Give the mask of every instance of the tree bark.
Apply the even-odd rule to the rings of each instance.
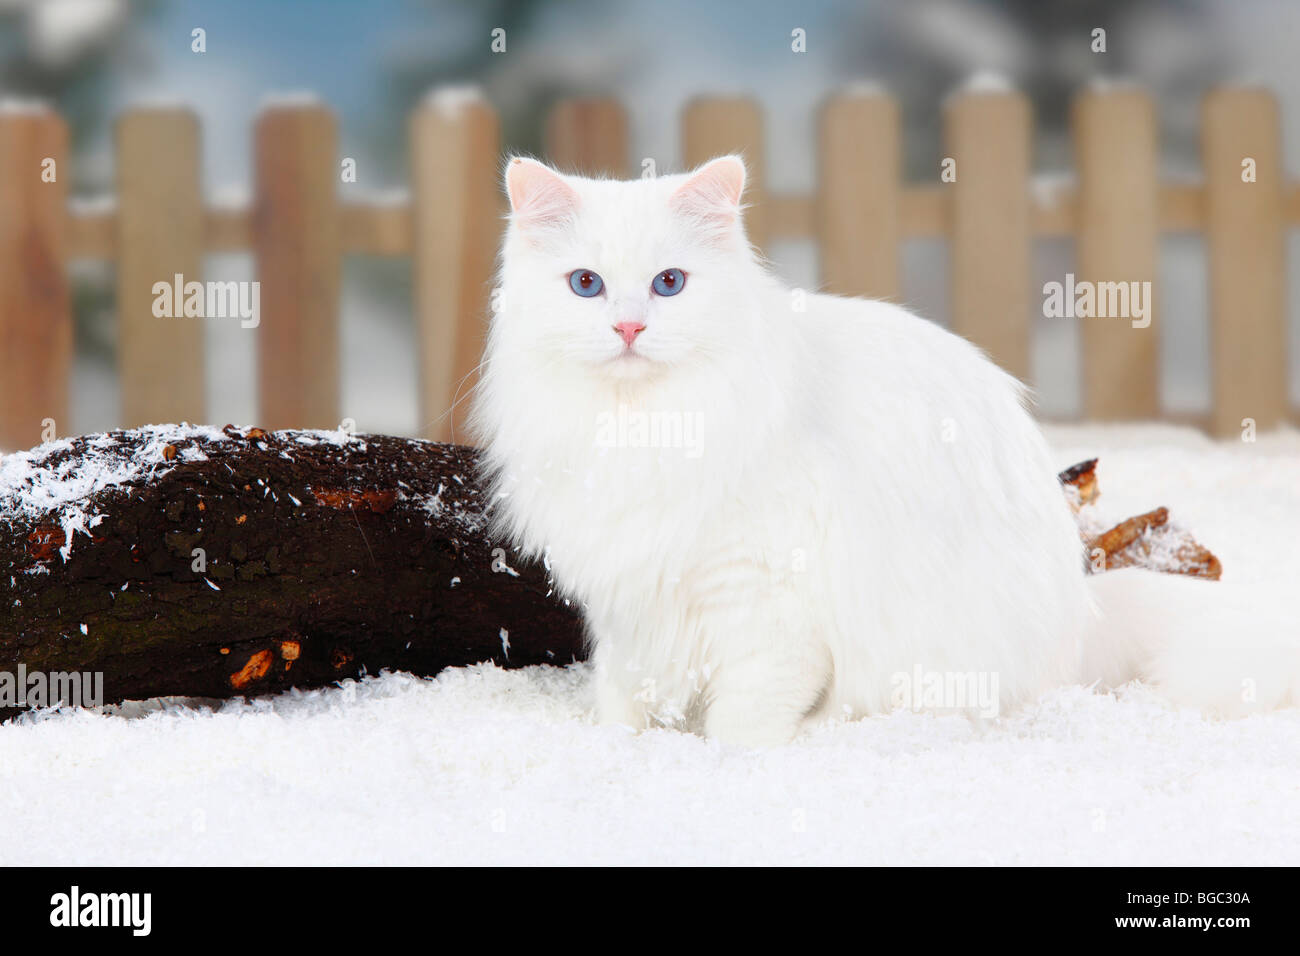
[[[584,655],[580,616],[553,597],[543,568],[523,562],[488,538],[473,449],[396,438],[325,433],[244,431],[168,428],[137,430],[62,442],[0,463],[0,672],[102,672],[104,702],[175,695],[219,698],[325,684],[390,668],[430,676],[445,667],[490,660],[504,667],[569,662]],[[80,485],[90,490],[84,497],[68,496]]]

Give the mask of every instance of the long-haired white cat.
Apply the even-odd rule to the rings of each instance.
[[[505,173],[512,212],[502,251],[500,288],[471,419],[491,484],[496,528],[529,555],[545,558],[562,593],[582,606],[592,647],[599,719],[639,728],[671,724],[744,745],[780,743],[825,716],[890,711],[913,675],[980,675],[1003,711],[1065,682],[1114,685],[1143,676],[1173,699],[1231,714],[1300,701],[1300,660],[1292,622],[1262,622],[1257,607],[1229,601],[1222,585],[1133,570],[1087,576],[1080,539],[1038,428],[1024,407],[1024,389],[968,342],[893,304],[790,291],[765,270],[746,239],[741,216],[745,169],[737,157],[721,157],[688,174],[623,182],[566,177],[533,160],[513,159]],[[987,703],[943,698],[930,703],[988,712]]]

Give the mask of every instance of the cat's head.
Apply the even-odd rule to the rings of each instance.
[[[533,159],[515,158],[508,162],[505,179],[511,210],[502,256],[501,284],[495,310],[491,346],[559,374],[625,383],[655,381],[736,354],[737,344],[749,334],[746,301],[750,299],[758,265],[743,229],[741,201],[747,173],[739,157],[724,155],[687,174],[626,181],[598,180],[564,175]]]

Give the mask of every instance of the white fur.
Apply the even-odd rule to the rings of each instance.
[[[1111,618],[1098,617],[1078,535],[1038,428],[1025,409],[1023,388],[968,342],[893,304],[799,293],[783,287],[762,267],[744,237],[737,201],[744,167],[725,157],[692,174],[621,182],[562,177],[529,160],[515,160],[506,174],[514,213],[504,241],[499,294],[471,419],[493,490],[495,527],[529,555],[544,556],[563,595],[581,603],[594,650],[599,719],[635,725],[672,724],[742,744],[781,743],[821,716],[879,714],[898,704],[900,674],[992,674],[1003,711],[1064,682],[1120,683],[1142,673],[1177,686],[1179,699],[1216,706],[1241,683],[1234,673],[1230,688],[1155,638],[1128,639],[1127,615],[1156,631],[1173,626],[1173,611],[1162,596],[1143,601],[1143,586],[1157,575],[1114,572],[1096,578]],[[608,423],[621,414],[692,422],[698,441],[650,448],[640,433],[609,438]],[[566,278],[574,269],[591,269],[606,283],[596,299],[575,296]],[[671,266],[687,273],[685,289],[673,298],[652,295],[651,279]],[[645,324],[631,356],[612,326],[628,319]],[[1289,633],[1273,642],[1275,657],[1297,673],[1295,643]],[[1293,675],[1270,700],[1297,699]]]

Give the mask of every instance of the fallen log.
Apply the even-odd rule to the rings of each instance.
[[[473,449],[396,438],[335,433],[163,427],[66,440],[0,462],[0,710],[16,704],[4,698],[3,674],[33,673],[101,673],[104,702],[177,695],[218,698],[329,684],[340,679],[393,668],[430,676],[445,667],[490,660],[504,667],[569,662],[583,654],[579,615],[554,598],[543,568],[521,562],[487,537]]]
[[[166,696],[221,698],[327,685],[345,678],[392,669],[428,677],[446,667],[490,661],[504,667],[566,663],[584,657],[580,616],[554,596],[544,568],[522,561],[487,535],[484,498],[474,481],[476,453],[470,448],[381,436],[163,426],[60,441],[0,461],[0,717],[16,713],[27,674],[102,674],[102,703]],[[1067,470],[1059,478],[1080,520],[1082,541],[1106,556],[1093,570],[1132,565],[1218,577],[1218,560],[1190,539],[1199,565],[1151,542],[1150,531],[1168,520],[1164,508],[1092,535],[1098,493],[1094,459]]]

